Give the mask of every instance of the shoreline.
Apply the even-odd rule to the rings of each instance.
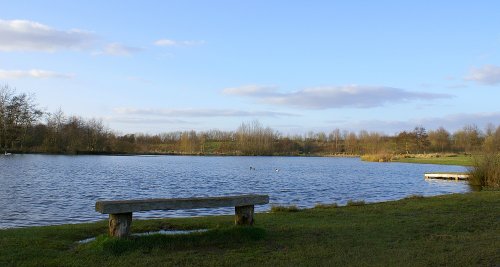
[[[350,202],[361,203],[364,205],[373,205],[397,202],[408,199],[435,198],[456,195],[463,195],[482,191],[482,189],[473,189],[466,192],[450,193],[431,195],[412,194],[398,199],[390,199],[372,202],[365,202],[364,198],[358,201],[354,200],[348,200],[347,203],[326,203],[318,202],[313,206],[300,207],[295,204],[283,205],[268,204],[269,209],[265,211],[255,211],[255,214],[266,214],[273,213],[273,209],[277,207],[278,208],[291,209],[299,211],[313,210],[318,207],[325,206],[333,206],[337,208],[341,208],[351,206]],[[0,227],[0,230],[8,230],[32,228],[45,227],[60,226],[71,225],[88,224],[99,223],[104,221],[107,222],[107,219],[94,219],[96,220],[83,221],[71,223],[57,223],[53,224],[31,225],[24,225],[9,227]],[[174,219],[186,219],[219,216],[230,216],[222,213],[216,213],[212,214],[206,214],[183,216],[175,215],[165,218]],[[133,221],[145,221],[158,219],[156,216],[154,217],[134,217]],[[485,191],[489,190],[487,187]]]
[[[347,158],[351,158],[360,157],[360,155],[342,154],[284,154],[262,155],[246,155],[235,153],[188,153],[166,152],[140,152],[134,153],[112,152],[95,152],[81,151],[74,153],[61,153],[39,152],[28,152],[12,151],[12,155],[24,155],[22,154],[31,155],[29,154],[38,155],[56,155],[73,156],[77,156],[81,155],[84,156],[88,155],[105,156],[190,156],[223,157],[229,156],[230,157],[330,157]]]

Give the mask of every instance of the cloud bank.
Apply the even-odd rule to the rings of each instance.
[[[73,30],[57,30],[43,24],[26,20],[0,20],[0,51],[36,51],[53,52],[57,50],[68,49],[73,49],[78,50],[87,48],[97,38],[90,32],[75,29]]]
[[[223,89],[223,93],[229,95],[245,96],[256,97],[266,97],[277,96],[278,94],[277,92],[279,88],[276,86],[270,86],[250,85],[247,85],[239,87],[227,88]]]
[[[4,70],[0,69],[0,79],[8,79],[31,78],[44,79],[51,78],[66,79],[70,79],[74,77],[76,75],[72,74],[68,74],[55,72],[51,71],[35,69],[29,70]]]
[[[391,134],[400,132],[404,130],[411,130],[420,125],[429,130],[432,129],[436,129],[442,126],[446,129],[451,132],[461,129],[467,125],[477,125],[480,129],[484,129],[489,123],[497,124],[500,120],[500,112],[486,112],[482,113],[467,113],[453,114],[441,117],[435,117],[415,118],[407,120],[395,120],[391,121],[377,120],[363,120],[355,121],[333,122],[328,122],[339,127],[354,130],[365,130],[385,132]]]
[[[115,108],[114,112],[121,115],[129,115],[150,116],[173,117],[238,117],[259,116],[268,117],[291,116],[296,116],[296,115],[288,113],[268,111],[248,111],[228,109],[146,109],[124,108]]]
[[[108,122],[137,125],[138,124],[144,125],[145,124],[188,124],[188,122],[183,120],[164,118],[147,118],[127,117],[107,117],[104,119]]]
[[[478,68],[473,68],[465,78],[465,80],[478,82],[478,83],[486,85],[496,85],[500,84],[500,68],[499,66],[489,65],[485,65],[485,66]]]
[[[268,104],[289,106],[294,107],[310,109],[350,108],[369,108],[382,106],[388,103],[399,103],[414,100],[427,100],[452,98],[452,95],[420,92],[414,92],[396,88],[379,86],[360,86],[356,85],[340,86],[332,86],[308,88],[299,91],[283,93],[278,91],[278,87],[270,86],[247,85],[242,87],[228,88],[224,89],[223,93],[229,95],[234,95],[253,98],[260,102]]]

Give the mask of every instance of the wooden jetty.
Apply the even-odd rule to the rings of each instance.
[[[425,179],[436,179],[455,180],[455,181],[462,180],[467,180],[469,177],[469,175],[465,173],[425,173],[424,176]]]

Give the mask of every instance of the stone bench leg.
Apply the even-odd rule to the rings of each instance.
[[[254,205],[250,205],[246,206],[236,206],[235,209],[235,224],[240,225],[253,225],[254,221],[253,216],[254,218]]]
[[[129,236],[130,232],[130,228],[132,221],[132,214],[131,212],[129,213],[109,214],[109,235],[112,237],[118,237],[120,238]]]

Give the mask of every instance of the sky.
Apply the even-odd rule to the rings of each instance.
[[[155,133],[190,130],[236,130],[241,123],[255,120],[284,134],[301,134],[311,131],[330,131],[336,128],[352,131],[365,130],[391,134],[421,126],[429,130],[441,127],[454,131],[471,124],[484,129],[488,123],[500,124],[500,1],[316,1],[168,1],[50,1],[0,1],[0,85],[8,85],[18,92],[33,93],[39,106],[48,113],[61,109],[66,114],[101,119],[106,126],[120,133]]]

